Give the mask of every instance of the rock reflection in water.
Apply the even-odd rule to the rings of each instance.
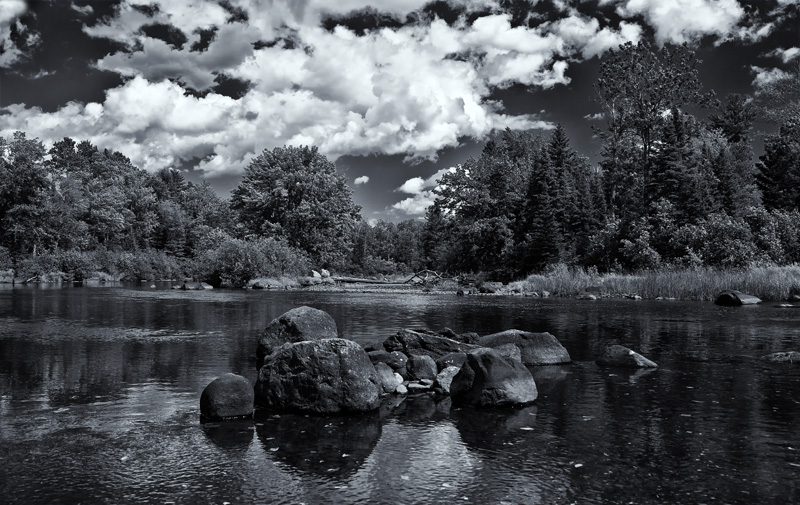
[[[220,448],[230,452],[245,453],[251,444],[253,439],[253,421],[251,419],[222,422],[206,422],[201,424],[203,432],[210,441]]]
[[[256,414],[255,422],[257,435],[268,455],[304,473],[319,476],[349,477],[358,471],[372,452],[381,437],[381,420],[377,414],[370,414],[354,416],[316,416],[296,414],[272,414],[261,412]]]

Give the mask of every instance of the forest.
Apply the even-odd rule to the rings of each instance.
[[[572,149],[564,127],[543,133],[507,130],[487,143],[479,157],[469,159],[442,177],[424,220],[366,223],[342,174],[314,147],[286,147],[265,150],[251,161],[229,199],[220,198],[208,183],[188,183],[180,172],[169,167],[152,174],[134,166],[123,154],[67,137],[46,149],[42,142],[19,131],[10,138],[0,138],[0,269],[19,279],[79,281],[99,275],[113,280],[194,279],[237,288],[258,277],[307,276],[312,268],[359,275],[387,275],[431,269],[441,272],[482,274],[486,279],[506,281],[564,266],[607,272],[703,268],[737,269],[800,263],[800,74],[769,83],[754,96],[730,95],[723,97],[702,90],[695,54],[686,46],[651,47],[645,43],[627,43],[604,57],[594,89],[606,123],[594,133],[602,144],[599,164]],[[769,134],[753,133],[756,120],[771,125]],[[763,154],[755,156],[755,140],[763,143]]]

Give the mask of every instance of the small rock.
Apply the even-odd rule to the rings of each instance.
[[[209,420],[227,420],[251,416],[253,412],[254,398],[254,389],[248,380],[242,376],[231,373],[227,373],[214,380],[203,390],[200,400],[200,407],[202,418]]]
[[[761,299],[751,295],[746,294],[736,290],[728,290],[720,293],[714,302],[716,305],[727,306],[737,306],[761,303]]]
[[[432,381],[437,376],[437,366],[434,360],[430,356],[424,355],[412,355],[408,359],[406,366],[408,376],[410,380],[430,379]]]
[[[395,380],[398,385],[402,385],[404,383],[404,379],[403,376],[398,373],[395,372],[394,375]]]
[[[764,361],[775,363],[783,363],[800,364],[800,352],[794,351],[789,351],[785,352],[779,352],[766,355],[761,358]]]
[[[657,364],[638,353],[626,347],[619,345],[613,345],[606,348],[604,354],[595,362],[601,366],[612,366],[634,368],[658,368]]]
[[[401,384],[399,384],[395,390],[395,393],[398,394],[404,395],[408,393],[408,390],[405,385]]]
[[[446,395],[450,395],[450,389],[452,381],[455,376],[459,371],[461,367],[452,366],[448,366],[441,371],[437,376],[434,385],[434,389]]]
[[[392,370],[386,363],[380,362],[374,364],[374,367],[378,375],[381,387],[385,393],[390,393],[394,392],[398,383]]]
[[[407,386],[407,390],[409,394],[426,392],[431,389],[432,384],[426,385],[416,381],[411,381]]]

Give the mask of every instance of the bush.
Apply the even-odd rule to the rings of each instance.
[[[246,240],[227,238],[215,248],[207,250],[198,256],[195,265],[195,277],[216,286],[245,287],[250,280],[260,277],[278,277],[288,275],[300,275],[309,270],[309,262],[304,253],[288,245],[285,241],[269,238]]]

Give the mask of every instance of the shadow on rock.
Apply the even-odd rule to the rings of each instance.
[[[530,430],[535,429],[537,408],[534,404],[523,408],[509,408],[503,409],[481,410],[468,407],[454,408],[451,412],[451,416],[462,439],[469,447],[476,449],[484,449],[495,450],[506,442],[512,441],[517,438],[520,434]]]
[[[372,452],[381,437],[381,426],[380,417],[377,413],[354,416],[317,416],[297,414],[281,414],[257,413],[255,422],[257,435],[267,453],[276,460],[287,464],[303,473],[318,476],[348,477],[358,471]]]
[[[225,450],[230,451],[245,452],[249,447],[253,439],[253,423],[252,419],[218,422],[206,422],[202,424],[202,429],[207,438],[217,446]]]

